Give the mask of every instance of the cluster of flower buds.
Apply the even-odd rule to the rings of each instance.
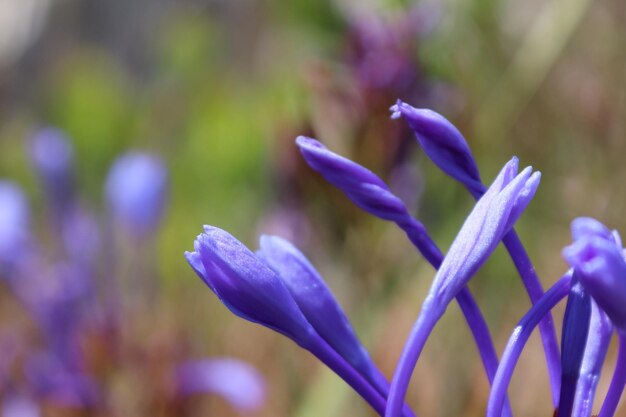
[[[105,194],[108,208],[102,221],[80,201],[77,191],[72,143],[58,130],[42,129],[28,142],[32,166],[41,181],[49,212],[52,247],[47,248],[40,234],[31,228],[31,214],[26,194],[18,185],[6,180],[0,181],[0,275],[3,285],[34,324],[41,340],[37,343],[30,342],[25,329],[0,327],[0,407],[3,417],[36,417],[42,415],[128,415],[111,404],[113,382],[123,380],[122,375],[130,369],[143,369],[147,373],[156,364],[145,361],[139,362],[127,353],[129,349],[154,359],[163,371],[159,378],[146,382],[142,389],[149,400],[141,415],[154,415],[154,408],[173,411],[170,415],[183,416],[189,413],[184,409],[195,395],[210,393],[220,395],[238,410],[254,410],[262,404],[264,397],[264,383],[259,373],[248,364],[229,358],[193,359],[180,345],[182,341],[172,338],[178,345],[161,348],[166,353],[154,353],[144,340],[134,339],[128,327],[140,319],[121,297],[128,283],[122,281],[119,270],[121,248],[117,247],[112,231],[124,232],[124,240],[141,239],[141,244],[151,240],[160,223],[167,202],[168,172],[164,162],[156,156],[138,152],[125,154],[115,161],[106,180]],[[133,262],[140,263],[142,257],[133,255]]]
[[[619,235],[594,219],[578,218],[572,224],[573,243],[562,251],[571,268],[544,293],[534,268],[514,229],[515,223],[533,198],[540,181],[540,174],[529,167],[518,172],[518,161],[515,157],[505,164],[490,186],[483,185],[475,158],[462,134],[444,117],[430,110],[415,108],[399,100],[391,109],[393,118],[404,118],[414,133],[425,154],[444,172],[462,184],[477,201],[448,251],[444,256],[421,222],[412,216],[406,206],[376,174],[352,161],[334,153],[317,140],[298,136],[296,143],[308,165],[341,191],[359,208],[381,219],[395,223],[436,271],[432,284],[399,359],[391,383],[387,382],[357,338],[340,306],[316,270],[300,251],[280,237],[262,236],[259,251],[254,253],[225,231],[208,225],[196,239],[193,252],[186,252],[187,260],[199,276],[234,314],[283,334],[314,355],[340,376],[382,416],[391,417],[414,415],[404,401],[412,373],[430,334],[453,300],[459,303],[480,354],[491,388],[486,410],[487,417],[512,416],[506,392],[517,362],[532,331],[540,327],[556,417],[591,417],[598,380],[613,332],[617,333],[620,343],[616,368],[599,416],[610,417],[615,414],[626,379],[626,262]],[[531,307],[514,328],[504,352],[498,357],[482,313],[467,285],[501,242],[506,247],[530,298]],[[567,301],[564,315],[560,347],[551,314],[553,307],[565,297]]]

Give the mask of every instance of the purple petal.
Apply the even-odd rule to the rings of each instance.
[[[252,411],[260,408],[265,399],[265,381],[255,368],[244,362],[235,359],[223,358],[187,361],[178,367],[177,374],[179,393],[183,396],[204,393],[221,395],[235,408],[242,411]]]
[[[595,234],[586,234],[579,238],[574,243],[563,250],[563,256],[577,272],[581,282],[600,307],[606,313],[616,326],[622,329],[626,326],[626,263],[621,249],[617,247],[612,239],[608,241],[605,237]]]
[[[430,294],[439,305],[447,305],[491,254],[502,238],[511,227],[523,208],[527,205],[538,184],[539,176],[531,176],[531,169],[527,168],[513,179],[517,168],[517,160],[514,158],[506,164],[492,185],[478,202],[468,217],[458,234],[435,277]]]
[[[260,260],[246,247],[231,235],[221,229],[205,225],[205,232],[197,237],[195,245],[196,252],[186,255],[191,265],[228,308],[236,314],[248,320],[262,324],[286,335],[298,343],[306,346],[313,330],[282,281],[273,270]],[[197,265],[198,254],[204,268],[204,275]]]
[[[330,290],[322,278],[304,255],[294,246],[289,242],[277,236],[261,236],[260,241],[260,250],[258,254],[278,275],[283,281],[307,319],[318,333],[345,359],[374,384],[377,384],[378,373],[367,352],[358,339],[348,319]]]

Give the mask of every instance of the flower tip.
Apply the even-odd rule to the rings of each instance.
[[[318,140],[308,137],[304,136],[298,136],[295,141],[297,146],[301,148],[301,149],[306,148],[306,149],[315,148],[320,148],[322,149],[326,147],[320,143]]]
[[[205,234],[212,235],[222,233],[228,233],[223,230],[217,227],[210,225],[203,225],[203,229]]]
[[[572,239],[577,240],[587,235],[601,237],[605,239],[614,241],[613,233],[603,224],[594,218],[588,217],[579,217],[572,221],[571,225]]]
[[[396,119],[400,118],[403,114],[403,109],[408,105],[399,99],[397,99],[396,103],[389,108],[390,112],[392,113],[391,116],[392,119]]]

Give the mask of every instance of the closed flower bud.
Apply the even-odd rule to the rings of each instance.
[[[390,108],[393,118],[403,117],[407,122],[415,134],[420,145],[429,158],[444,172],[465,185],[476,195],[484,192],[477,165],[466,140],[456,127],[443,116],[429,109],[417,109],[399,100]]]
[[[227,307],[234,313],[248,320],[267,326],[289,337],[300,345],[307,346],[313,329],[304,316],[284,284],[275,272],[244,245],[227,232],[215,227],[205,226],[205,233],[200,234],[194,244],[195,251],[184,254],[193,268]]]
[[[366,350],[360,343],[345,314],[320,275],[302,253],[288,241],[276,236],[262,236],[260,240],[260,249],[257,253],[280,277],[307,319],[322,338],[374,385],[380,385],[380,374],[372,362]]]
[[[563,255],[569,264],[577,271],[577,275],[587,291],[618,328],[624,329],[626,325],[626,263],[621,249],[617,247],[614,240],[597,234],[585,234],[576,239],[574,243],[563,250]]]
[[[158,157],[141,153],[133,152],[121,156],[113,165],[108,176],[106,186],[106,196],[115,217],[120,223],[138,235],[150,232],[157,224],[164,210],[166,200],[168,172],[164,164]]]

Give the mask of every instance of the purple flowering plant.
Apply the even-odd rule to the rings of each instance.
[[[539,328],[547,367],[555,416],[564,417],[616,416],[619,400],[626,384],[626,262],[619,234],[592,218],[576,218],[571,225],[573,243],[563,250],[563,256],[570,268],[544,292],[534,267],[514,227],[538,189],[541,174],[530,167],[519,170],[517,157],[507,161],[490,185],[483,183],[476,161],[466,140],[457,128],[440,114],[399,101],[391,107],[392,119],[404,119],[413,132],[422,150],[437,167],[464,186],[477,202],[445,255],[430,235],[425,225],[412,215],[406,205],[379,176],[359,164],[333,152],[317,140],[302,136],[296,138],[296,145],[307,164],[343,193],[358,207],[369,214],[397,225],[422,256],[435,270],[433,279],[390,381],[379,369],[358,337],[347,316],[317,270],[293,244],[278,236],[262,236],[256,254],[227,232],[214,226],[207,226],[194,242],[194,251],[184,253],[190,265],[211,290],[234,314],[283,334],[316,357],[346,382],[382,417],[415,416],[406,402],[407,391],[414,369],[433,330],[454,299],[459,305],[478,351],[490,388],[485,414],[489,417],[514,416],[507,397],[507,389],[517,363],[533,330]],[[530,307],[513,329],[503,352],[497,352],[482,310],[467,285],[501,242],[506,249],[529,296]],[[619,340],[618,357],[607,395],[597,400],[602,404],[599,412],[593,409],[598,382],[613,333]],[[564,298],[566,302],[560,341],[552,317],[552,310]]]
[[[0,407],[3,417],[35,417],[49,415],[121,416],[126,415],[165,415],[185,416],[194,413],[194,398],[208,394],[221,396],[233,408],[244,414],[258,409],[264,401],[265,391],[263,378],[255,368],[240,360],[224,357],[197,357],[187,348],[190,342],[179,325],[161,326],[143,341],[139,331],[148,311],[158,310],[157,302],[136,289],[139,280],[142,288],[155,287],[153,271],[144,268],[152,260],[133,249],[148,246],[153,240],[167,206],[168,171],[164,161],[158,156],[143,152],[130,152],[119,157],[112,165],[104,189],[106,208],[100,217],[80,200],[76,184],[73,149],[69,140],[62,132],[49,128],[38,131],[29,142],[30,159],[42,186],[48,212],[52,245],[46,245],[41,232],[34,227],[27,195],[16,183],[0,179],[0,275],[2,288],[16,303],[31,326],[0,326]],[[117,386],[137,378],[142,380],[142,386],[132,389],[133,401],[141,401],[142,406],[131,406],[126,398],[116,394]],[[123,254],[130,251],[134,272],[132,277],[121,273]],[[35,341],[27,329],[21,327],[34,327]],[[151,312],[150,321],[158,320]]]

